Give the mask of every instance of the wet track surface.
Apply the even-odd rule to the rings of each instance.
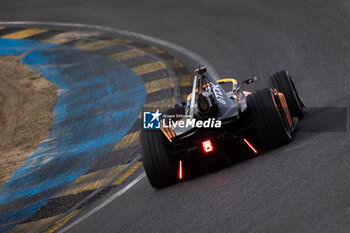
[[[251,88],[266,87],[265,79],[274,72],[286,68],[291,73],[303,101],[310,109],[295,139],[288,145],[268,152],[259,157],[236,164],[222,170],[158,191],[153,190],[145,178],[123,195],[75,227],[71,228],[69,232],[272,232],[347,232],[350,226],[350,139],[348,122],[335,111],[328,111],[328,107],[350,108],[349,52],[350,29],[350,3],[346,1],[255,1],[160,1],[85,1],[28,1],[2,0],[0,12],[0,20],[12,20],[51,21],[94,24],[114,27],[142,33],[171,41],[199,54],[211,63],[222,77],[235,77],[239,80],[259,74],[262,80]],[[189,67],[194,67],[195,63],[182,55],[172,52]],[[86,208],[92,208],[116,190],[112,190]],[[315,107],[326,108],[326,115]],[[330,124],[328,118],[337,119]],[[317,123],[317,128],[308,126]],[[345,114],[349,119],[349,109]]]

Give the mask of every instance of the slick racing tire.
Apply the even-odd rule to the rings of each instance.
[[[176,167],[174,161],[171,160],[170,155],[168,148],[169,143],[163,133],[159,129],[155,130],[147,129],[140,132],[141,156],[146,174],[150,183],[155,189],[159,189],[172,184],[176,182]]]
[[[292,135],[288,122],[283,110],[279,110],[277,105],[278,101],[276,101],[273,92],[270,88],[263,88],[254,93],[247,96],[247,104],[252,120],[261,149],[270,149],[274,147],[281,146],[291,141]]]
[[[300,98],[293,82],[290,76],[287,71],[283,70],[282,71],[274,73],[269,79],[269,86],[273,89],[277,89],[278,92],[282,92],[284,95],[292,118],[297,117],[301,118],[304,116],[304,112],[303,108],[304,106]]]

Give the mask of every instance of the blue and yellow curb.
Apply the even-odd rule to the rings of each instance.
[[[90,58],[108,59],[107,64],[120,64],[130,70],[125,77],[119,79],[118,84],[125,83],[121,86],[144,86],[144,91],[140,90],[136,91],[135,98],[121,90],[130,100],[122,106],[133,106],[136,113],[130,115],[122,121],[114,119],[113,113],[110,118],[117,122],[130,121],[130,126],[118,130],[119,134],[113,136],[107,146],[102,143],[104,148],[92,166],[85,166],[73,175],[67,175],[55,177],[60,179],[69,176],[65,185],[46,185],[42,188],[52,187],[46,191],[44,202],[36,200],[37,205],[32,205],[24,211],[18,210],[12,214],[12,218],[2,219],[0,223],[0,229],[7,230],[12,228],[11,232],[23,232],[23,229],[31,229],[30,232],[40,231],[49,225],[48,233],[57,229],[76,214],[79,210],[68,211],[72,206],[111,181],[114,177],[120,173],[119,180],[115,180],[111,186],[119,185],[142,165],[140,161],[133,165],[124,162],[130,161],[136,156],[138,136],[141,128],[141,120],[138,113],[143,108],[161,108],[172,107],[175,102],[174,90],[178,84],[181,96],[185,96],[191,84],[190,74],[182,63],[161,49],[148,45],[122,38],[100,39],[95,32],[56,31],[40,28],[16,28],[0,27],[0,35],[3,47],[1,55],[12,54],[8,51],[13,49],[13,54],[23,54],[23,43],[27,46],[31,44],[36,48],[40,48],[40,53],[52,56],[57,53],[57,49],[70,48],[69,55],[60,54],[48,63],[34,52],[31,56],[24,57],[21,61],[37,72],[58,73],[48,70],[48,65],[58,64],[67,65],[67,58],[72,59],[76,56],[72,51],[82,53],[92,61],[88,64],[96,64],[96,59]],[[26,180],[28,168],[18,170],[0,192],[0,196],[13,185],[19,189],[25,203],[27,198],[34,199],[42,192],[37,188],[35,192],[23,193],[22,183],[18,183],[17,172],[19,179]],[[104,88],[108,92],[113,93],[113,97],[121,98],[121,95],[116,95],[116,87],[106,86],[102,77],[88,78],[89,81],[98,80],[93,86]],[[74,101],[68,104],[74,106],[84,112],[80,105],[85,100],[94,101],[101,93],[90,98],[74,96]],[[81,82],[77,82],[73,87],[79,87],[87,79],[88,72],[75,72],[72,77],[84,77]],[[59,105],[71,98],[63,95],[62,103],[59,99],[54,110],[58,112],[67,109]],[[11,195],[10,199],[0,199],[2,205],[11,206],[14,202],[16,195]],[[58,126],[74,125],[79,118],[73,118],[72,122],[62,121]],[[82,138],[83,150],[89,145],[97,145],[91,141]],[[88,102],[86,103],[95,111],[103,110],[100,104],[93,106]],[[59,84],[62,80],[53,75],[46,77]],[[130,79],[131,73],[140,78],[141,82]],[[67,84],[73,80],[66,79],[62,89],[67,91]],[[47,153],[53,151],[45,150],[45,144],[38,153]],[[126,109],[117,107],[113,112],[117,113]],[[57,139],[57,134],[50,135],[53,141]],[[177,80],[172,77],[169,70],[175,73]],[[64,72],[71,72],[67,67],[60,70]],[[122,172],[124,168],[130,166],[130,170]],[[135,120],[130,120],[131,115],[136,115]],[[61,205],[60,210],[55,209],[55,205]],[[100,121],[107,122],[101,118],[96,118]],[[60,154],[58,161],[63,160]],[[113,163],[103,162],[113,160]],[[114,99],[109,97],[108,102]]]

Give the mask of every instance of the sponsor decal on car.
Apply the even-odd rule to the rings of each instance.
[[[217,100],[218,101],[223,104],[227,104],[226,103],[224,99],[223,92],[222,94],[220,86],[221,85],[217,84],[216,85],[211,82],[210,81],[211,87],[214,93]]]

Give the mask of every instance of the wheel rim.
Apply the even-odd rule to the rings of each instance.
[[[279,115],[280,118],[284,129],[288,137],[291,138],[291,132],[289,124],[287,118],[283,109],[283,107],[281,110],[277,108],[276,110]],[[274,98],[274,96],[272,93],[272,98]],[[273,99],[274,101],[276,100],[274,99]]]
[[[291,138],[291,132],[289,124],[286,116],[284,112],[284,110],[281,111],[283,112],[279,112],[280,114],[280,115],[282,122],[284,128],[289,138]]]

